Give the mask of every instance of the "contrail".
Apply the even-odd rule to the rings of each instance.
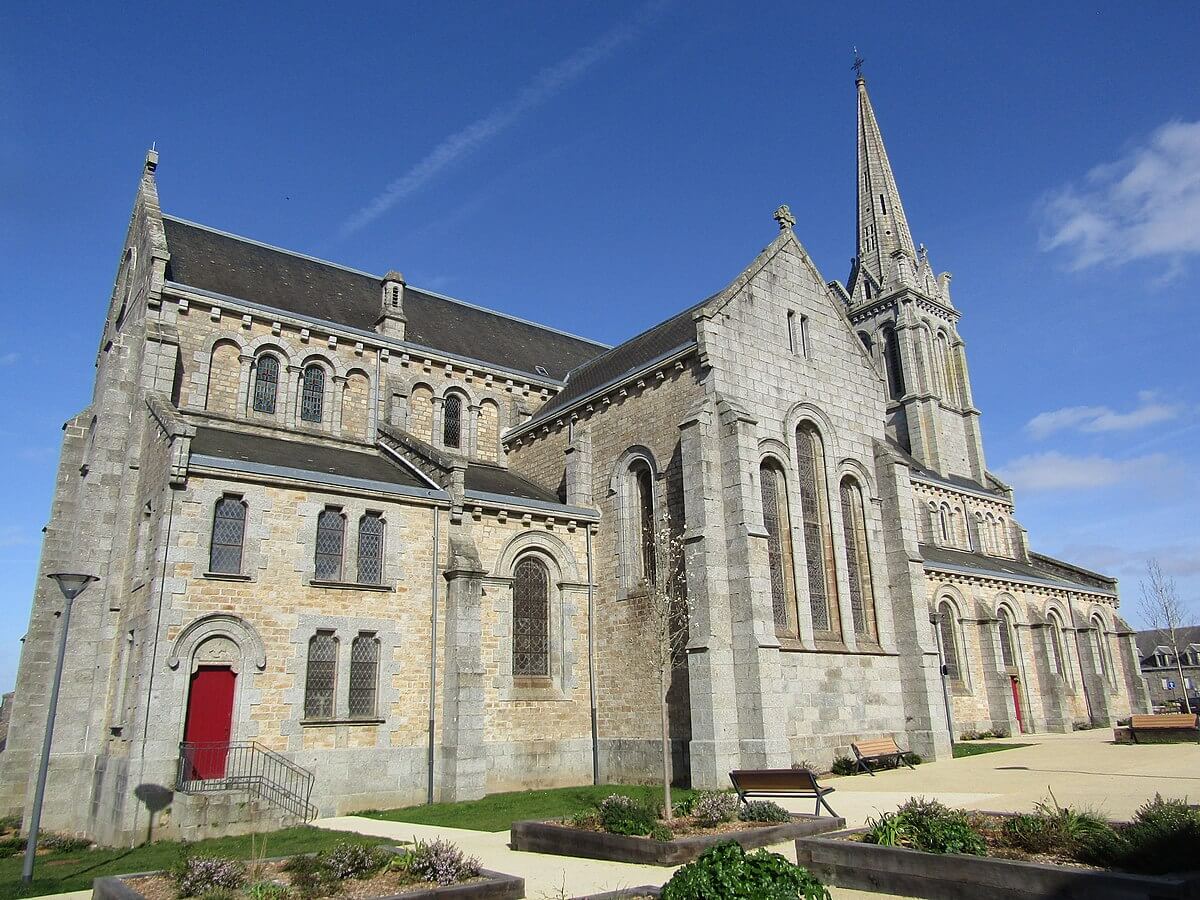
[[[562,91],[591,68],[634,39],[661,14],[670,0],[656,0],[640,10],[630,21],[619,25],[565,59],[543,70],[514,97],[485,116],[446,138],[410,169],[393,181],[367,204],[344,221],[337,235],[344,239],[374,221],[398,203],[421,188],[441,171],[474,151],[519,120],[524,115]]]

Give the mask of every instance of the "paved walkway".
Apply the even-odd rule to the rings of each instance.
[[[1029,810],[1053,791],[1059,803],[1097,809],[1114,818],[1125,818],[1157,791],[1168,797],[1200,796],[1200,746],[1184,744],[1133,746],[1111,744],[1111,730],[1098,730],[1064,735],[1031,735],[998,743],[1030,742],[1032,746],[921,765],[914,770],[905,769],[828,780],[836,790],[829,800],[850,826],[858,826],[882,811],[889,811],[911,796],[934,797],[952,806],[1003,811]],[[479,858],[485,867],[524,876],[530,900],[566,897],[645,884],[662,884],[670,877],[671,869],[513,851],[508,848],[508,832],[490,833],[384,821],[353,816],[317,820],[319,827],[373,834],[403,840],[445,837]],[[832,888],[835,900],[861,900],[891,896]],[[795,860],[794,844],[771,848]],[[812,811],[808,804],[791,806],[796,811]]]

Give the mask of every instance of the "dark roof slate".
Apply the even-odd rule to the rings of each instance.
[[[991,487],[982,484],[972,479],[956,475],[945,475],[925,467],[908,452],[893,438],[888,435],[887,440],[889,448],[906,463],[915,474],[926,478],[943,482],[955,486],[999,496],[1003,496],[1003,492]]]
[[[167,280],[362,330],[372,330],[380,312],[380,278],[320,261],[170,217],[164,216],[168,248]],[[405,289],[406,341],[430,348],[532,374],[541,366],[551,378],[562,380],[568,371],[607,349],[604,345],[439,296],[410,286]]]
[[[404,487],[427,489],[428,485],[409,470],[390,461],[379,452],[363,452],[307,442],[288,440],[252,433],[199,426],[191,444],[191,454],[295,469],[320,475],[331,475],[389,483]]]
[[[926,563],[947,565],[970,569],[1001,578],[1008,576],[1025,579],[1031,579],[1064,587],[1083,586],[1091,590],[1102,593],[1113,593],[1112,589],[1107,589],[1094,585],[1084,584],[1082,580],[1072,581],[1045,569],[1016,560],[990,556],[974,552],[955,550],[921,543],[919,549]]]
[[[1163,635],[1155,629],[1135,632],[1135,640],[1140,656],[1143,661],[1152,654],[1159,645],[1168,646],[1167,642],[1163,640]],[[1194,644],[1200,645],[1200,626],[1189,626],[1176,629],[1176,637],[1182,654],[1184,648]]]
[[[557,494],[509,470],[496,466],[477,464],[469,464],[465,474],[465,490],[495,494],[520,499],[527,499],[561,505],[562,501]]]

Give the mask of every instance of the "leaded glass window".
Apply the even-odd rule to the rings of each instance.
[[[956,635],[956,626],[954,610],[949,602],[944,601],[939,605],[938,619],[946,677],[957,681],[960,677],[960,673]]]
[[[827,635],[838,631],[834,573],[823,445],[820,435],[810,423],[804,422],[797,430],[797,469],[805,547],[807,578],[811,614],[814,632]]]
[[[648,584],[654,584],[656,577],[656,552],[654,512],[653,477],[650,467],[644,460],[637,460],[631,469],[633,475],[637,506],[635,511],[636,521],[637,544],[641,565],[641,575]]]
[[[1108,661],[1105,649],[1105,643],[1104,624],[1098,616],[1093,618],[1092,622],[1093,634],[1093,645],[1096,658],[1096,672],[1108,678]]]
[[[351,649],[350,676],[348,711],[351,717],[372,717],[376,715],[376,704],[379,662],[379,643],[374,633],[363,632],[353,639]]]
[[[895,329],[889,326],[883,329],[883,349],[891,399],[899,399],[904,396],[906,390],[899,346]]]
[[[455,394],[451,394],[445,397],[443,405],[443,442],[446,447],[460,448],[462,444],[462,402],[461,397]]]
[[[1065,667],[1063,661],[1063,652],[1060,626],[1056,617],[1052,613],[1048,617],[1049,645],[1052,669],[1056,674],[1065,675]]]
[[[312,364],[304,369],[302,378],[301,395],[301,420],[320,423],[323,417],[323,407],[325,383],[325,373],[320,365]]]
[[[218,500],[214,512],[210,551],[210,571],[215,573],[234,574],[241,574],[244,536],[245,514],[245,505],[239,497],[226,496]]]
[[[527,557],[518,562],[514,571],[513,595],[513,676],[549,676],[549,575],[546,566],[537,558]]]
[[[938,517],[940,533],[940,541],[943,546],[947,546],[952,543],[949,511],[947,506],[944,505],[938,508]]]
[[[1009,668],[1014,668],[1016,664],[1014,652],[1011,618],[1007,609],[1003,608],[1000,611],[998,624],[1002,658],[1004,665]]]
[[[304,716],[308,719],[329,719],[334,717],[338,644],[332,631],[319,631],[309,640],[305,686]]]
[[[342,569],[345,519],[340,510],[333,508],[325,508],[318,516],[315,557],[315,577],[320,580],[337,581],[342,580]]]
[[[357,558],[358,582],[366,584],[382,584],[382,568],[384,537],[384,523],[380,513],[366,513],[359,521]]]
[[[255,364],[255,373],[253,395],[253,409],[258,412],[274,414],[276,410],[276,404],[279,376],[279,361],[277,357],[271,354],[266,354],[259,357]]]
[[[874,601],[862,490],[854,479],[848,476],[841,482],[841,501],[847,560],[847,571],[854,628],[857,635],[873,638],[875,633]]]
[[[767,542],[771,596],[776,630],[787,630],[789,626],[789,593],[787,581],[790,577],[790,557],[785,561],[785,541],[790,542],[790,525],[788,521],[787,504],[784,479],[777,467],[769,463],[760,465],[760,484],[762,499],[764,526],[767,533]]]

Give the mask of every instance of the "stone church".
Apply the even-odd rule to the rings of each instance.
[[[99,346],[92,401],[65,424],[57,481],[0,775],[0,813],[30,809],[63,600],[47,572],[83,570],[100,578],[74,605],[42,826],[114,842],[246,828],[258,817],[333,814],[539,786],[654,780],[662,765],[657,685],[647,674],[646,586],[660,576],[655,527],[666,511],[683,542],[690,629],[668,699],[673,765],[679,781],[720,789],[736,767],[826,766],[855,739],[890,735],[929,759],[948,755],[951,733],[1063,731],[1147,708],[1132,632],[1119,616],[1116,580],[1032,551],[1015,515],[1013,490],[989,472],[949,273],[935,274],[923,245],[915,245],[864,80],[857,80],[857,254],[845,286],[819,273],[780,207],[778,235],[728,286],[614,348],[408,284],[398,271],[370,275],[163,213],[156,184],[157,153],[147,154]]]

